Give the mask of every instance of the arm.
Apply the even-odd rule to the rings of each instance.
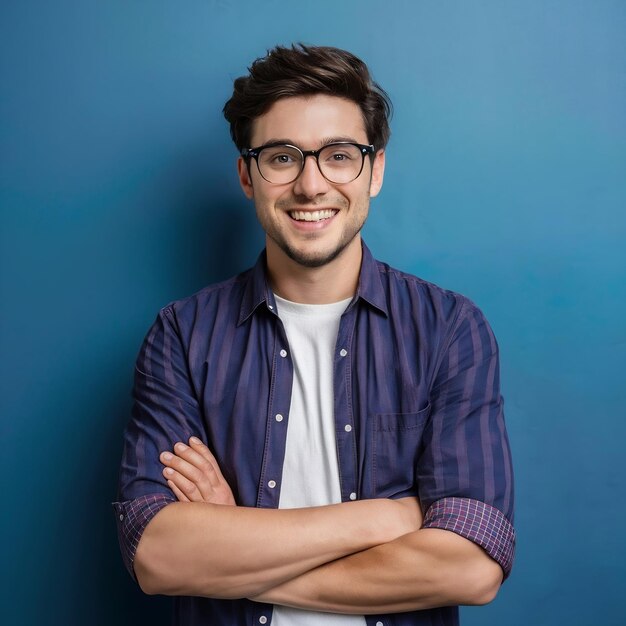
[[[223,499],[205,503],[193,501],[177,503],[159,462],[160,453],[171,448],[173,442],[203,433],[203,418],[189,375],[189,369],[174,313],[164,309],[148,334],[137,361],[132,419],[127,427],[120,479],[120,497],[116,509],[122,547],[127,565],[145,591],[152,593],[179,594],[231,598],[257,594],[326,562],[389,540],[415,529],[419,517],[413,506],[391,501],[377,501],[349,503],[305,511],[282,511],[226,506],[233,503],[231,489],[222,491]]]
[[[391,613],[462,604],[486,604],[494,598],[502,580],[502,571],[499,565],[474,543],[454,533],[442,530],[424,528],[389,542],[319,567],[253,598],[258,601],[297,607],[312,610],[356,614]]]
[[[328,611],[352,613],[376,613],[421,609],[445,605],[487,603],[495,596],[504,575],[508,575],[512,564],[515,536],[512,525],[513,503],[512,469],[499,388],[499,372],[497,344],[489,326],[478,309],[466,302],[445,348],[431,388],[431,416],[423,435],[423,450],[418,461],[419,490],[421,502],[426,514],[423,528],[385,545],[378,546],[321,567],[255,598],[262,601]]]
[[[142,588],[145,592],[177,595],[194,595],[221,598],[237,598],[253,596],[327,562],[389,540],[410,531],[418,519],[409,505],[389,500],[370,500],[306,509],[280,510],[228,506],[199,502],[180,502],[167,506],[153,518],[144,531],[135,555],[135,572]]]
[[[319,610],[350,613],[379,613],[415,610],[447,605],[487,603],[495,597],[504,576],[508,575],[512,564],[515,535],[512,525],[513,486],[509,447],[504,423],[499,385],[498,351],[495,339],[484,317],[471,303],[466,303],[434,379],[431,394],[431,416],[423,436],[424,449],[418,460],[419,492],[422,505],[426,512],[423,528],[394,541],[330,563],[258,596],[256,600]]]
[[[305,609],[340,613],[373,614],[404,611],[460,604],[483,604],[493,600],[502,579],[502,570],[499,564],[474,543],[452,532],[434,528],[422,528],[385,543],[330,562],[306,572],[251,598],[256,601],[292,606]],[[163,456],[168,484],[181,502],[216,502],[229,490],[212,455],[202,443],[192,438],[190,449],[177,443],[174,455]],[[306,513],[317,509],[300,510],[306,523],[311,522]],[[407,498],[408,503],[416,504],[415,499]],[[415,523],[422,523],[417,515]],[[357,504],[377,502],[365,501]]]

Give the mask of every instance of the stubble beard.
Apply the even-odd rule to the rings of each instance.
[[[361,231],[368,213],[369,203],[369,195],[364,201],[365,207],[362,206],[353,208],[357,215],[363,214],[362,219],[352,224],[348,224],[346,229],[337,245],[329,251],[308,254],[295,248],[289,244],[286,237],[269,223],[265,223],[260,218],[261,224],[269,238],[283,251],[285,255],[296,263],[303,267],[310,268],[318,268],[329,264],[342,254],[347,247],[351,244]],[[317,238],[316,233],[312,233],[306,238],[312,240]],[[340,210],[347,210],[348,206],[342,206]]]
[[[347,240],[343,240],[334,249],[329,252],[323,253],[307,255],[292,247],[283,239],[269,235],[279,248],[292,260],[303,267],[310,268],[318,268],[330,263],[340,256],[345,249],[354,239],[360,233],[361,227]]]

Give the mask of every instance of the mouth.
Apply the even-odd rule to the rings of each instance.
[[[302,222],[318,222],[330,219],[339,211],[336,209],[323,209],[321,210],[294,210],[288,211],[289,216],[295,221]]]

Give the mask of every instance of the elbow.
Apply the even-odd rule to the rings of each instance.
[[[139,586],[143,593],[147,595],[164,595],[168,596],[191,595],[200,595],[194,589],[188,588],[184,585],[182,580],[178,577],[174,578],[165,568],[160,567],[143,554],[141,558],[135,558],[134,567],[135,576]]]
[[[167,549],[167,542],[160,541],[158,537],[151,536],[149,524],[141,538],[137,547],[133,563],[134,574],[141,590],[148,595],[196,595],[192,590],[187,588],[185,583],[184,568],[181,563],[176,562],[174,555]]]
[[[475,590],[473,594],[467,600],[464,604],[477,606],[488,604],[494,600],[499,590],[500,585],[488,584],[481,584],[479,589]]]
[[[172,508],[167,506],[164,511],[157,514],[147,525],[139,540],[132,565],[136,579],[141,590],[148,595],[197,595],[187,584],[187,569],[172,546],[172,542],[167,530],[168,510]]]
[[[142,592],[147,595],[155,595],[160,594],[167,595],[159,587],[154,581],[147,579],[135,573],[138,584]]]
[[[473,605],[484,605],[488,604],[494,600],[501,586],[503,578],[503,573],[500,565],[488,557],[488,561],[483,560],[474,567],[468,568],[470,570],[464,582],[465,591],[463,600],[460,604]]]
[[[135,570],[136,579],[141,590],[144,594],[149,595],[174,595],[168,593],[164,586],[159,584],[158,580],[137,574],[137,570]]]
[[[140,541],[133,564],[134,573],[139,586],[143,593],[150,595],[158,595],[156,594],[170,595],[167,585],[156,564],[154,559],[150,553],[149,549],[146,549],[145,542]]]

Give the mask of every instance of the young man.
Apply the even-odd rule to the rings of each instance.
[[[390,107],[386,95],[371,79],[366,66],[350,53],[330,47],[278,47],[252,65],[249,76],[239,78],[224,111],[240,155],[238,168],[241,185],[266,233],[266,248],[253,269],[163,309],[146,338],[137,361],[133,416],[126,431],[117,512],[122,550],[128,567],[145,592],[176,595],[176,623],[196,625],[450,625],[459,623],[457,605],[489,603],[510,570],[514,550],[512,472],[500,396],[497,344],[481,312],[468,299],[376,262],[359,237],[371,200],[382,188]]]

